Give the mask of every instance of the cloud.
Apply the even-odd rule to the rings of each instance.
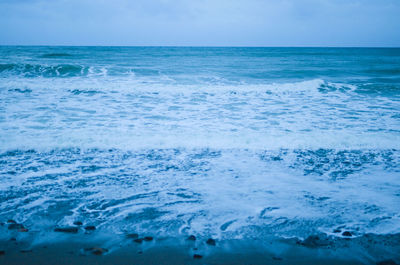
[[[216,0],[134,0],[51,0],[0,0],[0,44],[53,44],[76,45],[175,45],[286,46],[400,46],[400,34],[397,27],[400,23],[400,0],[382,0],[378,1],[366,0]]]

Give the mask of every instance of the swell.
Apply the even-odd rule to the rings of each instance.
[[[0,76],[6,76],[4,77],[13,76],[18,76],[30,78],[41,77],[66,77],[83,76],[87,76],[89,72],[89,67],[79,65],[71,64],[48,65],[30,64],[0,64]]]

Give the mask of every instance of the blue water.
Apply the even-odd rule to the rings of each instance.
[[[57,226],[70,225],[77,220],[96,225],[99,230],[121,233],[128,231],[148,232],[157,236],[182,236],[190,234],[225,239],[272,235],[283,237],[304,237],[317,232],[340,236],[332,232],[337,228],[348,229],[357,237],[366,233],[387,234],[400,233],[400,49],[314,48],[192,48],[162,47],[4,47],[0,48],[0,220],[14,219],[39,232],[38,237]]]

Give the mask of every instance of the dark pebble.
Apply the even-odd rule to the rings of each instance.
[[[8,229],[11,230],[18,230],[26,228],[21,224],[15,223],[11,223],[8,225]]]
[[[108,250],[104,248],[95,247],[93,248],[92,248],[91,252],[93,253],[91,254],[97,255],[101,255],[107,252],[108,252]]]
[[[342,231],[340,229],[336,229],[332,232],[336,233],[340,233]]]
[[[397,263],[390,259],[388,260],[386,260],[378,262],[377,265],[397,265]]]
[[[193,257],[195,259],[200,259],[204,256],[198,254],[194,254]]]
[[[4,250],[0,250],[0,255],[5,255],[5,251]]]
[[[91,225],[87,226],[85,226],[85,230],[88,231],[92,231],[96,230],[96,227]]]
[[[78,232],[78,228],[76,227],[57,227],[59,228],[55,228],[54,231],[57,232],[72,233],[76,233]]]
[[[138,254],[143,254],[143,251],[138,251]]]
[[[143,239],[142,238],[138,238],[133,240],[136,244],[137,243],[141,244],[143,241]]]
[[[190,235],[187,239],[187,240],[194,241],[196,240],[196,237],[194,235]]]
[[[147,241],[152,241],[153,239],[153,237],[149,236],[144,237],[144,240]]]
[[[10,238],[10,241],[16,241],[16,239],[17,238],[14,237]]]
[[[80,221],[76,221],[72,224],[79,226],[83,225],[84,224]]]
[[[127,234],[126,237],[128,238],[135,239],[136,239],[140,236],[136,233],[130,233],[132,234]]]
[[[274,260],[278,260],[279,261],[284,260],[280,257],[274,256],[271,258]]]
[[[308,247],[312,248],[316,247],[329,246],[330,244],[330,242],[328,238],[324,235],[319,235],[321,236],[315,235],[310,235],[310,236],[305,239],[305,240],[298,242],[298,244]]]
[[[22,232],[28,232],[29,230],[25,228],[21,228],[17,231]]]
[[[342,233],[343,236],[350,237],[352,236],[352,233],[348,231],[346,231]]]
[[[214,239],[210,238],[206,241],[206,244],[214,246],[216,245],[216,241]]]
[[[33,251],[29,249],[28,249],[26,250],[20,250],[21,253],[29,253]]]
[[[15,220],[9,219],[7,222],[7,223],[12,224],[16,224],[17,222]]]

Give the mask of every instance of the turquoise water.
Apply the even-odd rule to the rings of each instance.
[[[391,234],[400,232],[400,49],[314,48],[197,48],[157,47],[10,47],[2,46],[0,53],[0,219],[14,219],[40,231],[50,231],[57,225],[71,225],[76,219],[94,224],[101,230],[117,233],[134,230],[148,232],[158,236],[182,236],[193,234],[224,239],[271,235],[304,238],[317,232],[340,236],[332,231],[338,228],[350,230],[356,237],[366,233]]]

